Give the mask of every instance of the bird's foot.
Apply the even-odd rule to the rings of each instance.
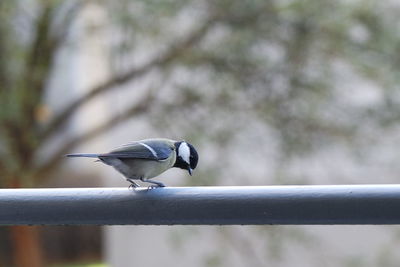
[[[130,184],[128,188],[130,190],[137,188],[139,186],[133,185],[135,184]]]
[[[129,183],[130,181],[130,184],[128,188],[129,189],[133,189],[139,187],[140,187],[140,185],[136,183],[131,179],[126,179]]]
[[[166,187],[164,184],[159,185],[157,184],[153,185],[148,186],[148,189],[152,189]]]
[[[145,182],[150,183],[155,185],[151,185],[147,188],[149,189],[152,189],[162,187],[166,187],[163,183],[156,181],[155,181],[148,179],[141,178],[140,180],[143,182]]]

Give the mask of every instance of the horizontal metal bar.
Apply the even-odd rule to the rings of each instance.
[[[119,225],[123,224],[164,225],[184,224],[201,225],[229,225],[238,224],[242,225],[279,224],[400,224],[400,185],[334,185],[330,186],[263,186],[229,187],[171,187],[151,189],[143,188],[132,189],[124,188],[88,188],[56,189],[0,189],[0,225],[30,225],[34,224],[59,225],[93,224],[98,225]]]

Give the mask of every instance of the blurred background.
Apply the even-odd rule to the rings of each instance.
[[[170,186],[243,185],[356,184],[398,183],[400,152],[398,148],[400,137],[400,26],[400,5],[398,1],[258,0],[202,0],[90,1],[2,0],[0,4],[0,184],[2,188],[128,186],[127,182],[111,168],[88,159],[66,159],[62,156],[69,152],[103,152],[124,143],[150,137],[162,137],[187,140],[198,148],[201,160],[193,178],[179,170],[169,170],[158,179]],[[167,227],[113,226],[59,226],[45,227],[12,226],[0,228],[0,266],[111,266],[234,266],[399,266],[400,229],[396,226],[172,226]]]

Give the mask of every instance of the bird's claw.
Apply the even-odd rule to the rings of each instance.
[[[160,183],[161,184],[153,185],[148,186],[148,189],[152,189],[166,187],[164,184]]]
[[[152,189],[160,187],[164,187],[166,186],[162,183],[157,181],[153,181],[149,179],[140,178],[140,180],[143,182],[149,183],[153,184],[149,186],[148,189]]]
[[[131,183],[128,188],[129,189],[131,190],[132,189],[138,188],[139,186],[139,185],[135,183]]]
[[[132,180],[134,179],[129,178],[125,179],[129,182],[130,182],[130,184],[128,188],[129,189],[133,189],[139,187],[140,187],[139,184],[136,183]]]

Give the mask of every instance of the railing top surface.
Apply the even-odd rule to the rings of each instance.
[[[0,225],[17,224],[99,224],[163,224],[167,225],[179,224],[218,225],[245,224],[400,224],[400,185],[395,184],[377,185],[319,185],[305,186],[301,185],[285,186],[247,186],[171,187],[150,189],[144,188],[131,189],[125,188],[52,188],[30,189],[0,189]]]

